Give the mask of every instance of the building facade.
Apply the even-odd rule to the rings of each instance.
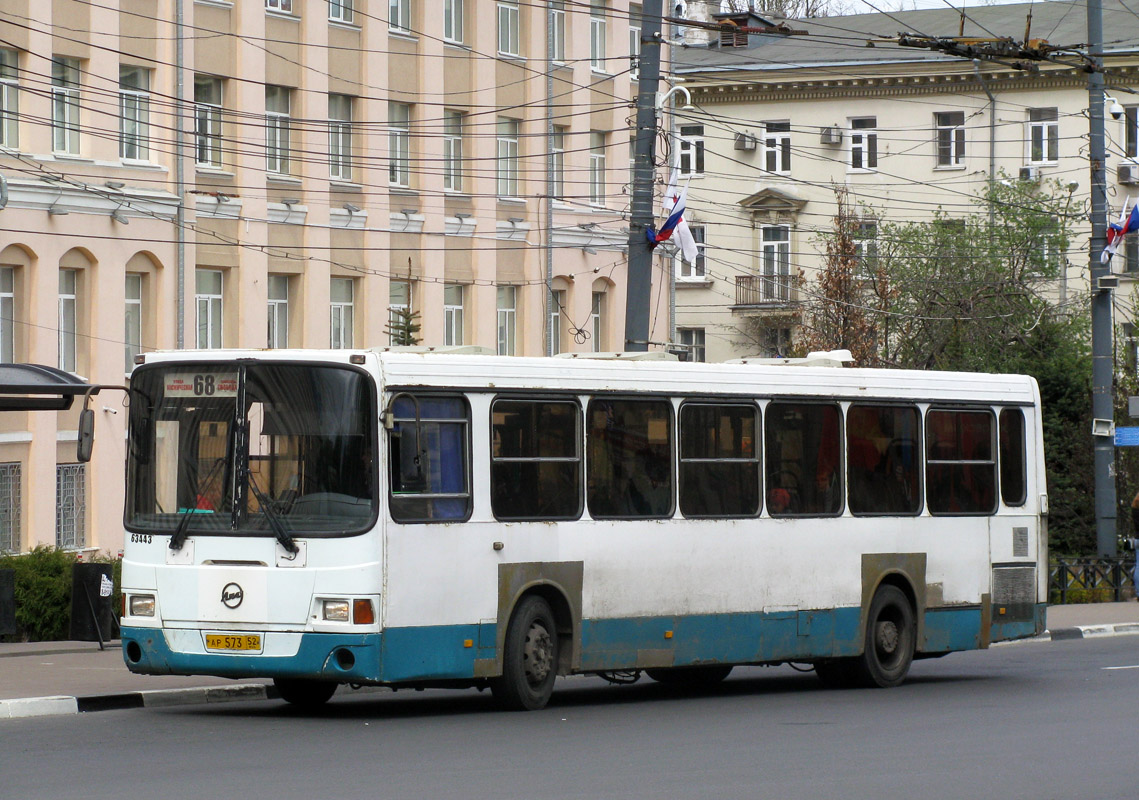
[[[978,212],[973,201],[991,179],[1056,180],[1069,192],[1072,210],[1084,209],[1066,253],[1058,285],[1050,288],[1059,303],[1088,290],[1090,193],[1087,76],[1076,53],[1086,38],[1085,13],[1061,2],[967,8],[964,22],[960,10],[941,9],[787,21],[787,26],[806,35],[689,34],[689,46],[673,54],[673,71],[690,91],[695,109],[680,116],[676,128],[681,173],[690,177],[687,217],[703,247],[701,264],[676,266],[675,315],[679,340],[702,343],[705,359],[790,355],[799,336],[802,307],[824,265],[825,244],[836,210],[835,187],[842,187],[861,220],[857,245],[861,256],[873,258],[880,221],[931,221],[939,208],[949,217]],[[1115,0],[1104,1],[1106,82],[1107,184],[1113,220],[1127,197],[1139,198],[1139,95],[1139,32],[1133,12]],[[1031,37],[1046,37],[1053,45],[1078,45],[1032,72],[993,62],[976,62],[879,40],[882,33],[903,30],[944,37],[964,36],[1022,38],[1031,8]],[[1133,237],[1112,267],[1123,274],[1115,298],[1117,322],[1135,317],[1132,296],[1139,267],[1139,250]],[[756,27],[773,23],[750,14],[718,14],[720,4],[688,0],[690,15]]]
[[[253,347],[362,348],[389,345],[393,320],[415,318],[423,346],[477,345],[514,355],[623,350],[629,165],[629,123],[640,9],[626,0],[530,3],[466,0],[175,0],[171,3],[0,0],[0,171],[6,192],[0,216],[0,360],[55,365],[101,384],[124,384],[135,355],[156,349]],[[96,397],[98,429],[94,460],[85,466],[75,460],[77,409],[11,415],[0,418],[0,551],[25,551],[41,544],[114,551],[121,545],[125,418],[118,393]],[[668,341],[668,292],[654,291],[653,340]]]

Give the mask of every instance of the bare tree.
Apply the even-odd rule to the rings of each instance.
[[[720,7],[722,12],[737,12],[752,11],[762,16],[788,19],[836,16],[850,12],[849,4],[843,0],[723,0]]]

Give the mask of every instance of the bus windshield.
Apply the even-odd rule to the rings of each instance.
[[[131,381],[126,528],[137,531],[185,531],[189,533],[273,536],[276,523],[289,535],[340,535],[363,532],[373,526],[377,510],[376,472],[373,467],[377,433],[373,390],[366,374],[343,366],[230,362],[164,364],[136,369]]]

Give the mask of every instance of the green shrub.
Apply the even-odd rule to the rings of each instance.
[[[77,562],[77,554],[50,546],[40,546],[23,555],[0,556],[0,569],[13,569],[15,573],[15,611],[17,634],[2,638],[11,641],[54,641],[67,639],[70,633],[71,592],[73,567]],[[111,564],[115,587],[112,602],[113,618],[117,621],[121,608],[119,597],[121,559],[98,555],[91,560]],[[105,632],[107,638],[118,634],[116,630]]]

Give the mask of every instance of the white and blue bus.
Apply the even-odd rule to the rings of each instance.
[[[1039,392],[1031,377],[747,363],[691,364],[648,358],[527,358],[439,352],[250,350],[149,353],[131,374],[122,632],[124,660],[135,673],[272,678],[285,700],[306,706],[325,702],[341,683],[405,687],[489,687],[506,708],[535,709],[546,705],[558,674],[640,675],[666,682],[697,684],[722,680],[735,665],[807,663],[826,684],[889,687],[903,682],[912,661],[1042,632],[1046,597],[1046,495]]]

